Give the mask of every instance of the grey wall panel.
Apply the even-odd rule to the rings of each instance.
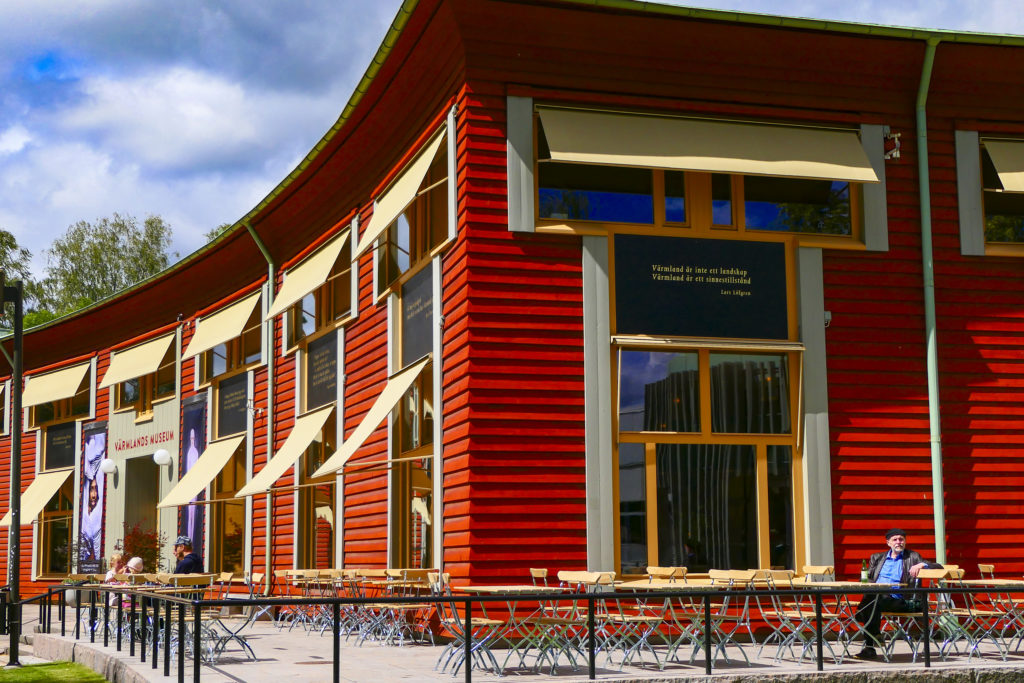
[[[535,232],[534,208],[533,147],[533,99],[527,97],[507,96],[507,177],[508,199],[508,227],[509,231]]]
[[[610,353],[610,320],[608,258],[608,246],[606,237],[584,236],[583,242],[584,367],[585,379],[586,510],[587,514],[587,566],[590,571],[614,571],[614,526],[615,514],[613,503],[611,374]]]
[[[861,141],[872,167],[879,179],[879,183],[866,183],[862,185],[862,204],[865,245],[868,251],[888,251],[887,200],[884,151],[884,126],[864,123],[861,127]]]
[[[811,564],[834,564],[829,429],[823,281],[822,250],[818,248],[799,248],[798,253],[798,266],[800,313],[800,336],[805,348],[803,364],[804,428],[803,450],[806,520],[807,558]]]
[[[962,255],[985,255],[984,225],[980,160],[980,145],[979,136],[976,131],[959,131],[955,131],[955,142],[959,219],[961,251]]]

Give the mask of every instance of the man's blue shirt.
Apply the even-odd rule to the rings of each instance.
[[[877,579],[877,583],[897,584],[901,583],[903,571],[903,552],[901,551],[894,559],[890,553],[888,553],[879,571]],[[898,598],[902,596],[898,593],[893,593],[891,597]]]

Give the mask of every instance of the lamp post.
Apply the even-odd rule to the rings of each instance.
[[[12,377],[11,393],[12,397],[11,420],[12,448],[11,452],[10,501],[11,523],[9,528],[8,579],[9,588],[8,621],[10,639],[8,667],[20,667],[19,654],[19,643],[21,627],[20,584],[21,489],[22,398],[23,364],[22,351],[23,323],[23,284],[18,280],[7,286],[4,272],[0,272],[0,290],[2,294],[1,304],[9,302],[14,303]]]

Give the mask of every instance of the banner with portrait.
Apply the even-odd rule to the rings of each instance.
[[[79,502],[79,520],[78,571],[84,573],[96,573],[100,572],[103,555],[103,536],[104,528],[106,475],[100,470],[100,464],[107,456],[107,426],[105,422],[84,426],[83,431],[83,445],[84,455],[81,461],[81,486]]]
[[[182,414],[182,436],[180,443],[179,480],[195,465],[206,446],[207,424],[207,406],[204,394],[184,402]],[[204,546],[205,515],[206,504],[191,504],[180,508],[178,528],[178,535],[185,535],[192,539],[194,549],[201,553]],[[206,495],[205,488],[192,500],[204,502]]]

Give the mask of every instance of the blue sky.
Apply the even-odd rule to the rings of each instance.
[[[335,121],[381,41],[400,4],[399,0],[181,0],[156,4],[137,0],[3,0],[0,4],[0,162],[0,224],[33,252],[35,273],[41,274],[45,264],[44,249],[72,223],[117,213],[162,215],[174,228],[174,248],[182,257],[198,248],[209,228],[239,219],[282,180]],[[754,12],[919,27],[1024,34],[1024,17],[1019,0],[960,1],[844,0],[801,1],[705,0],[682,4]]]

